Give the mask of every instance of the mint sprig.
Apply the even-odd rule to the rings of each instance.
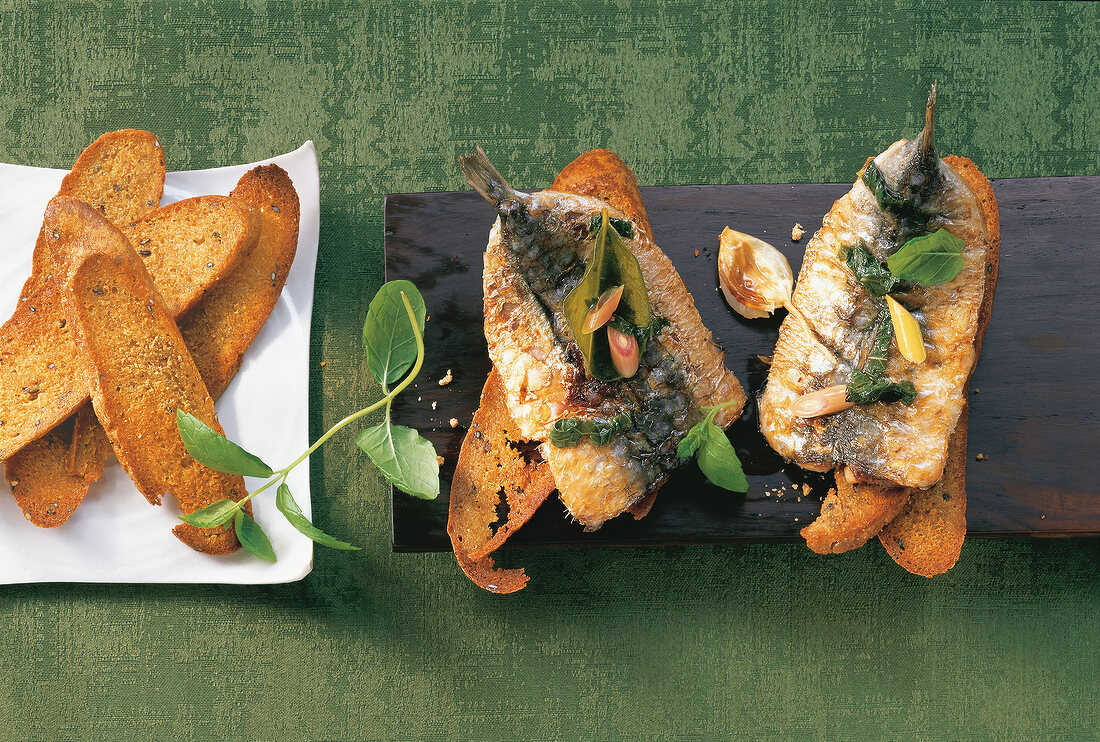
[[[420,374],[425,354],[423,335],[426,313],[422,295],[410,281],[394,281],[384,284],[371,302],[363,331],[368,365],[383,390],[383,398],[336,423],[300,456],[284,468],[273,470],[263,461],[185,411],[177,410],[177,428],[188,454],[199,463],[225,473],[264,478],[269,480],[239,500],[224,499],[179,518],[200,529],[224,526],[231,521],[243,548],[260,558],[274,562],[277,557],[263,529],[242,508],[245,503],[271,487],[277,487],[276,506],[292,526],[316,543],[336,549],[354,550],[359,548],[320,531],[306,518],[294,500],[286,480],[289,473],[345,426],[381,408],[385,407],[384,423],[365,429],[355,442],[365,451],[387,480],[406,493],[425,499],[434,499],[439,493],[438,463],[433,445],[413,429],[391,423],[391,402]],[[401,380],[391,391],[388,384]]]

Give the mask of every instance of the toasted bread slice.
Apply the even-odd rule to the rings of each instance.
[[[163,194],[165,175],[165,163],[163,151],[156,136],[148,131],[128,129],[104,134],[80,154],[72,170],[62,181],[58,195],[68,196],[87,203],[113,224],[123,227],[137,221],[159,206]]]
[[[259,211],[261,223],[260,239],[237,268],[206,295],[200,305],[182,317],[178,325],[212,395],[216,397],[222,393],[239,369],[245,352],[255,339],[278,300],[294,259],[298,240],[300,208],[298,195],[288,174],[276,164],[256,167],[241,178],[231,196],[252,205]]]
[[[503,544],[510,534],[524,524],[556,487],[548,465],[542,460],[528,460],[518,448],[524,443],[507,407],[505,393],[496,369],[490,372],[482,393],[481,403],[463,443],[450,491],[448,533],[460,565],[469,578],[483,588],[495,592],[513,592],[526,585],[527,577],[522,569],[496,570],[489,554]],[[498,506],[503,502],[507,511],[502,523],[498,513]]]
[[[966,495],[965,480],[967,423],[968,407],[964,407],[951,441],[943,478],[930,489],[912,491],[902,512],[882,528],[878,535],[879,540],[894,561],[912,574],[930,577],[946,572],[957,562],[966,533]]]
[[[475,584],[492,592],[509,593],[522,589],[529,580],[523,569],[497,569],[490,555],[530,518],[555,487],[552,473],[542,459],[524,456],[519,450],[524,442],[509,410],[498,372],[494,368],[487,379],[473,423],[463,442],[450,493],[448,532],[460,567]],[[597,148],[584,154],[562,169],[551,189],[601,198],[628,216],[638,228],[652,235],[649,218],[634,174],[615,152]],[[644,518],[653,504],[656,495],[648,495],[629,509],[636,519]],[[498,506],[503,502],[508,510],[504,518],[498,517]]]
[[[153,504],[160,504],[163,495],[172,494],[185,514],[222,499],[240,499],[246,492],[242,476],[219,473],[197,463],[187,453],[176,429],[175,410],[185,410],[220,432],[212,401],[167,307],[139,258],[120,231],[85,207],[89,224],[75,248],[63,298],[67,312],[73,319],[73,337],[80,354],[81,369],[97,415],[115,449],[116,456],[141,493]],[[220,555],[240,548],[232,529],[199,529],[183,523],[172,530],[180,540],[199,551]]]
[[[75,416],[22,449],[5,462],[5,476],[12,493],[27,520],[39,527],[50,528],[63,524],[83,500],[88,490],[88,485],[82,477],[70,475],[68,465]]]
[[[200,302],[213,287],[232,273],[257,244],[261,227],[259,212],[250,204],[235,198],[211,195],[186,199],[160,208],[128,226],[119,226],[143,261],[157,288],[174,318],[184,313]]]

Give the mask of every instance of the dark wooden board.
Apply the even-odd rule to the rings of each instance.
[[[970,536],[1059,536],[1100,534],[1100,438],[1095,377],[1100,364],[1097,267],[1100,256],[1100,177],[1001,180],[994,183],[1001,214],[1002,238],[1000,280],[991,324],[972,384],[967,481]],[[677,472],[660,491],[654,509],[642,522],[623,515],[588,535],[567,520],[561,502],[551,501],[507,543],[510,548],[778,541],[799,540],[798,531],[815,518],[827,485],[823,479],[781,461],[758,433],[754,397],[767,375],[756,355],[773,352],[779,319],[745,321],[727,307],[716,287],[717,235],[726,225],[765,239],[785,253],[797,275],[804,247],[833,203],[851,184],[653,187],[642,189],[658,243],[672,260],[694,296],[703,319],[727,353],[727,363],[750,393],[750,404],[729,433],[749,473],[750,493],[734,495],[707,484],[693,464]],[[482,255],[494,214],[489,205],[473,192],[389,195],[384,203],[387,279],[408,278],[422,290],[430,317],[426,331],[428,355],[416,389],[399,397],[394,409],[396,420],[420,430],[444,458],[440,498],[430,503],[393,493],[393,548],[397,551],[449,550],[446,528],[449,487],[458,452],[490,366],[482,325]],[[791,228],[797,221],[807,230],[801,244],[791,243]],[[436,383],[451,368],[455,381],[442,388]],[[804,481],[813,493],[799,498]]]

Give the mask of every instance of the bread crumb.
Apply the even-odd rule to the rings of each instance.
[[[438,402],[437,401],[433,401],[431,406],[432,408],[432,410],[436,410]]]
[[[791,240],[796,243],[800,241],[804,235],[804,230],[801,224],[796,223],[792,229],[791,236]]]
[[[811,493],[811,487],[807,483],[803,483],[802,486],[803,495],[808,497]]]
[[[438,381],[438,386],[445,386],[450,384],[453,380],[452,370],[448,369],[445,376]]]
[[[320,360],[319,366],[322,367],[326,366],[326,364],[327,362],[322,360],[321,362]]]
[[[978,461],[982,461],[984,457],[983,453],[978,453],[974,458]]]
[[[450,426],[451,428],[455,428],[458,426],[459,422],[457,418],[452,417],[449,421]]]
[[[694,252],[694,256],[697,257],[698,257],[700,253],[698,249],[695,249]]]
[[[437,465],[442,466],[444,463],[444,458],[441,456],[437,455],[436,459]]]

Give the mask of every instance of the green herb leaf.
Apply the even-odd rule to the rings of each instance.
[[[379,384],[388,385],[397,382],[414,365],[417,355],[417,345],[409,317],[401,298],[402,291],[409,300],[418,321],[420,333],[424,332],[426,313],[424,301],[416,286],[407,280],[397,280],[385,283],[371,302],[363,329],[363,339],[366,350],[368,366]]]
[[[694,456],[702,443],[704,436],[704,427],[699,424],[693,426],[679,443],[677,449],[677,456],[681,458],[690,458]]]
[[[186,450],[196,461],[210,468],[224,473],[263,478],[272,476],[273,470],[260,459],[229,440],[197,418],[182,410],[176,409],[177,428]]]
[[[889,257],[887,263],[891,273],[899,278],[927,286],[942,284],[953,280],[965,265],[962,253],[965,243],[942,227],[931,235],[916,237],[907,241],[901,249]]]
[[[629,239],[633,239],[635,235],[634,228],[632,222],[623,219],[611,217],[608,221],[611,226],[623,237]],[[601,226],[602,222],[602,214],[594,214],[591,219],[589,225],[589,234],[596,235]]]
[[[652,319],[645,283],[639,264],[616,230],[609,227],[605,210],[602,224],[596,235],[595,244],[583,277],[564,302],[564,314],[584,359],[586,373],[593,378],[605,381],[614,381],[622,378],[612,363],[606,329],[601,328],[591,333],[583,332],[587,311],[603,292],[614,286],[623,285],[624,289],[616,312],[617,316],[638,327],[648,327]],[[644,352],[644,344],[639,340],[639,350]]]
[[[748,485],[741,463],[734,448],[723,430],[713,422],[718,411],[735,403],[733,401],[710,408],[704,419],[692,427],[680,442],[677,448],[677,456],[681,458],[696,456],[699,467],[709,481],[725,489],[736,492],[747,492]]]
[[[879,299],[897,288],[901,282],[884,267],[865,245],[842,246],[839,256],[872,296]]]
[[[708,420],[697,455],[697,462],[700,468],[709,481],[718,486],[733,492],[747,492],[748,484],[740,461],[734,448],[723,430]]]
[[[846,389],[846,399],[852,403],[863,405],[877,402],[890,403],[899,402],[909,405],[915,400],[917,395],[915,387],[910,381],[896,382],[858,370],[853,373]]]
[[[589,420],[577,418],[561,418],[552,425],[549,435],[550,442],[557,447],[572,447],[580,443],[582,437],[588,436],[596,446],[604,445],[610,441],[614,435],[627,429],[633,425],[633,421],[630,415],[624,412],[609,420]]]
[[[242,509],[234,517],[234,528],[239,541],[246,550],[259,557],[270,562],[276,562],[276,556],[269,540],[261,527],[246,513]]]
[[[355,442],[367,454],[389,482],[406,493],[422,499],[434,499],[439,493],[439,468],[434,447],[414,429],[385,422],[379,425],[364,429]]]
[[[883,307],[876,319],[877,327],[873,343],[868,355],[863,364],[863,369],[869,376],[878,377],[884,373],[888,362],[888,354],[893,338],[893,326],[888,307]]]
[[[669,325],[669,321],[662,317],[654,316],[648,325],[640,327],[629,322],[617,316],[613,316],[607,324],[625,335],[633,335],[639,342],[640,349],[644,347],[645,342],[653,338],[665,327]]]
[[[312,524],[304,515],[294,499],[288,486],[284,483],[278,487],[276,497],[276,507],[296,529],[316,543],[335,549],[344,550],[358,550],[361,548],[337,539],[323,532]]]
[[[873,160],[864,169],[862,177],[863,182],[874,195],[880,207],[885,210],[897,210],[908,205],[907,200],[896,190],[891,188],[886,182],[884,174]]]
[[[188,514],[184,514],[179,517],[184,522],[199,528],[211,528],[219,526],[230,520],[239,509],[237,503],[230,499],[223,499]]]

